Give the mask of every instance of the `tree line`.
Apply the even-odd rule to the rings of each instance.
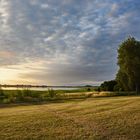
[[[99,90],[108,91],[136,91],[137,93],[140,92],[140,41],[137,40],[133,37],[129,37],[119,45],[118,52],[118,63],[119,69],[116,75],[116,76],[115,80],[107,81],[106,81],[100,85]]]

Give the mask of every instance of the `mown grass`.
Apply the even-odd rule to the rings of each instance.
[[[29,105],[23,106],[19,105],[11,107],[0,107],[0,140],[28,140],[32,139],[37,140],[140,140],[140,134],[139,132],[140,128],[140,96],[123,96],[121,97],[114,97],[106,98],[108,97],[94,98],[90,98],[82,100],[68,101],[68,100],[64,102],[60,103],[56,103],[37,105]]]

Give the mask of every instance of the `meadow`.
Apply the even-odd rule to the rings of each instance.
[[[6,90],[0,89],[0,105],[3,104],[20,103],[34,103],[51,102],[55,102],[63,100],[81,99],[86,99],[92,97],[104,97],[121,96],[134,95],[137,93],[131,92],[101,92],[95,91],[95,88],[78,88],[80,89],[64,90],[57,90],[49,89],[45,91],[32,90],[28,89],[18,90],[20,89],[14,90]]]
[[[83,88],[68,90],[57,90],[49,89],[45,91],[32,90],[27,88],[24,89],[20,90],[19,89],[15,90],[6,90],[0,89],[0,104],[18,103],[24,103],[28,102],[35,103],[47,101],[53,101],[70,99],[81,98],[85,98],[89,97],[89,94],[86,93],[89,92],[88,88]],[[95,90],[92,88],[90,88],[90,91],[92,92]]]
[[[80,99],[68,101],[68,100],[58,103],[43,104],[33,105],[29,104],[23,105],[15,104],[11,105],[1,106],[0,111],[0,140],[28,140],[32,139],[37,140],[140,140],[140,134],[139,132],[140,128],[140,96],[123,96],[121,97],[114,97],[106,98],[108,97]]]

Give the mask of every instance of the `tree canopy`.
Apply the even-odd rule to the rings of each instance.
[[[120,44],[118,51],[118,63],[119,69],[116,75],[116,79],[111,81],[106,81],[100,85],[100,90],[109,91],[117,90],[122,91],[136,91],[137,93],[140,92],[140,41],[138,41],[133,37],[128,37],[127,39]]]
[[[129,38],[125,40],[125,41],[120,44],[118,51],[118,60],[119,70],[116,76],[116,79],[119,85],[123,90],[128,91],[136,90],[138,92],[140,89],[140,41],[138,41],[134,38],[133,37],[129,37]]]
[[[112,81],[105,81],[105,82],[101,84],[100,89],[102,91],[114,91],[114,88],[116,84],[117,86],[117,82],[114,80],[110,80]]]

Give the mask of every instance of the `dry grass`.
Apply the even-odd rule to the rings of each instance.
[[[98,98],[94,98],[90,99],[73,101],[61,103],[56,103],[40,105],[17,106],[0,108],[0,140],[21,140],[25,139],[28,140],[32,139],[41,140],[139,140],[140,138],[140,132],[139,134],[140,128],[140,97],[112,97],[108,98],[106,97]]]

